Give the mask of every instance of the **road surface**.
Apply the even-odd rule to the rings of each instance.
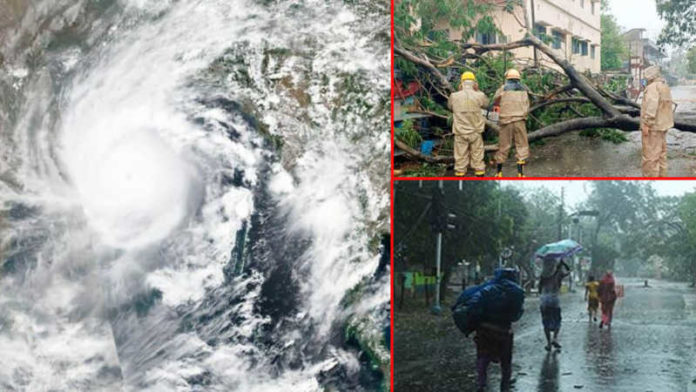
[[[559,136],[545,139],[543,145],[533,145],[526,169],[527,176],[542,177],[641,177],[641,153],[642,149],[640,132],[624,132],[629,141],[616,144],[596,138],[583,137],[577,132],[570,132]],[[668,177],[696,177],[696,134],[672,129],[667,133],[668,167]],[[677,110],[681,120],[696,123],[696,86],[676,86],[672,88],[673,98],[678,105]],[[517,177],[514,153],[504,167],[503,173],[505,177]],[[491,176],[495,174],[494,167],[488,167],[486,175]],[[453,175],[451,168],[445,175]]]
[[[514,391],[554,392],[558,391],[667,392],[696,392],[696,291],[685,284],[653,281],[650,288],[642,288],[642,281],[634,279],[619,279],[619,284],[625,284],[625,297],[617,302],[612,330],[600,330],[597,323],[588,322],[582,292],[562,294],[563,320],[560,341],[563,347],[560,352],[549,354],[542,348],[545,344],[538,307],[538,297],[532,295],[526,299],[525,315],[516,325],[513,365]],[[454,391],[463,392],[475,390],[475,372],[473,366],[475,354],[473,343],[451,328],[451,315],[447,312],[432,325],[434,339],[424,344],[425,349],[420,352],[402,346],[420,344],[413,335],[400,334],[408,340],[399,342],[400,330],[395,330],[395,391]],[[499,383],[499,366],[492,365],[488,391],[497,391]],[[399,322],[397,313],[396,327],[407,325]]]

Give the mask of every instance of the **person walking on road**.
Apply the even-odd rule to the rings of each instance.
[[[550,351],[552,346],[558,349],[562,348],[558,341],[558,335],[560,331],[561,323],[561,310],[559,298],[559,294],[563,278],[569,275],[570,269],[562,258],[560,261],[550,273],[541,276],[539,283],[540,299],[540,308],[545,336],[547,341],[546,350]]]
[[[448,106],[453,111],[453,122],[455,170],[455,176],[465,176],[469,165],[474,169],[476,177],[483,177],[485,173],[484,154],[484,145],[482,136],[485,126],[485,121],[481,109],[488,107],[488,99],[484,93],[479,91],[475,75],[471,72],[464,72],[461,77],[461,90],[449,95]]]
[[[498,89],[494,96],[493,105],[500,107],[499,120],[500,130],[498,151],[495,156],[495,161],[497,165],[497,172],[496,177],[502,177],[502,167],[507,158],[514,140],[516,153],[518,173],[518,177],[524,177],[524,166],[529,156],[529,147],[526,126],[526,121],[528,116],[529,104],[529,96],[528,91],[520,82],[521,77],[519,72],[515,69],[511,69],[506,72],[505,76],[506,80],[505,84]]]
[[[674,113],[673,102],[670,88],[660,74],[660,67],[652,66],[645,69],[644,74],[648,83],[643,98],[641,110],[642,156],[642,174],[646,177],[667,177],[667,161],[666,138],[667,131],[674,126]]]
[[[477,354],[477,381],[478,391],[485,392],[487,381],[487,372],[490,362],[500,362],[501,370],[501,378],[500,391],[508,392],[511,388],[513,337],[511,326],[512,322],[518,321],[523,313],[524,291],[519,285],[519,272],[509,268],[500,268],[495,271],[495,276],[489,289],[483,289],[482,293],[490,293],[486,308],[489,314],[484,315],[481,322],[477,328],[475,338]]]
[[[475,331],[477,379],[477,391],[485,391],[487,386],[487,378],[488,368],[491,362],[500,363],[501,369],[501,378],[500,391],[510,391],[511,385],[513,340],[512,323],[518,321],[522,317],[525,292],[519,285],[519,271],[509,268],[498,268],[495,272],[494,278],[482,285],[463,290],[452,309],[453,317],[456,325],[466,336]]]
[[[587,282],[585,286],[585,291],[584,298],[588,304],[588,312],[589,322],[597,321],[597,315],[599,304],[599,292],[598,294],[599,283],[595,280],[594,276],[590,275]]]
[[[611,270],[608,270],[607,272],[601,280],[599,286],[599,296],[601,304],[602,318],[599,326],[600,330],[605,325],[610,329],[613,316],[614,305],[617,298],[615,287],[615,280]]]

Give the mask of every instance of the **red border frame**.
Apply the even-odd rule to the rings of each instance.
[[[390,349],[390,391],[394,391],[394,272],[394,198],[394,126],[394,87],[393,89],[394,80],[394,0],[391,0],[390,11],[390,92],[391,96],[390,103],[390,158],[391,162],[389,175],[390,179],[390,248],[391,252],[390,259]]]

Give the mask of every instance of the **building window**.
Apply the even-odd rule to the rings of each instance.
[[[476,35],[476,41],[481,44],[486,45],[491,44],[495,44],[496,42],[496,34],[494,33],[483,33],[477,32]]]
[[[581,52],[582,56],[587,56],[588,54],[588,43],[585,41],[584,41],[580,43],[581,45]]]
[[[592,11],[592,15],[595,15],[595,9],[596,3],[593,1],[592,0],[591,7]]]
[[[581,50],[580,47],[580,41],[577,39],[573,37],[572,40],[572,53],[575,54],[579,54]]]
[[[564,37],[562,33],[557,31],[553,31],[552,33],[553,37],[552,47],[555,49],[561,49],[562,47],[562,43],[566,41],[565,40]]]
[[[534,35],[538,38],[542,40],[544,40],[546,35],[546,27],[544,26],[535,24],[534,27]]]
[[[595,57],[596,45],[592,45],[591,48],[591,58],[594,59],[595,59]]]
[[[581,8],[584,8],[584,0],[580,0],[580,4]]]
[[[502,43],[503,44],[508,43],[508,39],[507,36],[501,34],[499,35],[498,36],[498,43]]]

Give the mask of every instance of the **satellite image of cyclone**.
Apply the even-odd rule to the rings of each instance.
[[[389,385],[389,114],[389,2],[367,0],[0,0],[0,391],[56,392],[109,391],[251,391],[255,392],[386,391]]]

